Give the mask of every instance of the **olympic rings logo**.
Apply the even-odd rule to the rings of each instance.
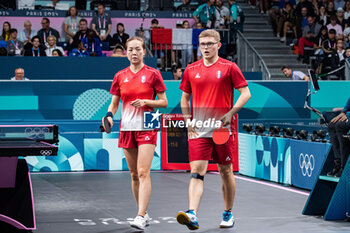
[[[311,177],[315,166],[315,160],[313,154],[310,155],[301,153],[299,157],[299,165],[301,169],[303,176],[306,176]]]
[[[27,127],[29,128],[25,128],[25,133],[28,137],[36,139],[44,138],[46,133],[50,132],[48,131],[50,130],[46,127]]]
[[[48,156],[52,154],[52,150],[42,150],[41,149],[40,154],[44,156]]]

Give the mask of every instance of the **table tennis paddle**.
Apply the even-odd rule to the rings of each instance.
[[[104,128],[102,124],[100,127],[101,132],[103,132],[110,133],[111,131],[111,127],[107,117],[104,117],[103,120],[104,124]]]
[[[230,135],[229,129],[227,128],[223,128],[221,125],[221,127],[214,130],[212,136],[214,143],[218,145],[222,145],[226,143],[229,139]]]

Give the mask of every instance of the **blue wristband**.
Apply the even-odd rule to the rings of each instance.
[[[111,112],[107,112],[106,117],[112,117],[113,119],[113,113]]]

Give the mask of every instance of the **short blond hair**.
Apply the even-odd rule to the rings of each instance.
[[[207,29],[209,30],[205,30],[200,33],[199,38],[199,39],[201,38],[208,37],[212,37],[219,42],[220,42],[220,35],[217,31],[212,29]]]
[[[47,43],[49,39],[53,38],[55,42],[57,42],[57,38],[53,35],[51,35],[47,37]]]

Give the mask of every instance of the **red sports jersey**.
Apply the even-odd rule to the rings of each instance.
[[[110,91],[110,94],[120,96],[123,103],[121,120],[120,129],[122,131],[138,131],[143,130],[143,112],[148,111],[154,111],[154,109],[150,107],[146,106],[140,108],[136,108],[131,105],[130,106],[130,102],[138,99],[149,99],[154,100],[157,93],[164,92],[166,88],[161,75],[159,71],[146,65],[142,69],[136,73],[132,72],[129,67],[117,73],[114,78]]]
[[[222,58],[219,58],[217,62],[209,66],[205,66],[202,59],[190,65],[185,69],[180,88],[184,92],[192,94],[192,104],[191,104],[193,119],[203,121],[214,118],[218,120],[233,107],[234,88],[237,89],[248,85],[242,73],[236,64]],[[211,137],[212,130],[203,128],[201,129],[197,129],[200,137]]]

